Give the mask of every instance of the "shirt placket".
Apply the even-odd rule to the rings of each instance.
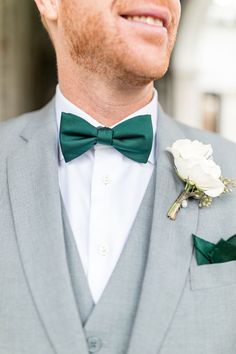
[[[112,186],[112,173],[108,150],[109,148],[100,146],[95,149],[93,173],[91,187],[91,204],[89,222],[89,231],[88,254],[89,258],[88,273],[88,281],[90,289],[95,300],[97,300],[102,292],[107,282],[109,275],[108,269],[109,270],[112,256],[110,251],[111,245],[111,231],[109,227],[109,218],[108,218],[111,200]]]

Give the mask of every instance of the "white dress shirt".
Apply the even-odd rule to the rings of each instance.
[[[143,198],[155,165],[155,138],[156,132],[158,96],[155,89],[152,101],[144,107],[123,120],[123,121],[138,115],[151,114],[154,136],[152,151],[146,164],[136,162],[126,157],[110,146],[98,144],[84,154],[66,164],[59,146],[59,181],[61,193],[84,270],[94,302],[97,303],[103,292],[116,265],[125,244]],[[79,116],[97,128],[102,125],[66,99],[61,92],[58,85],[56,93],[56,110],[57,124],[59,129],[62,112],[71,113]]]

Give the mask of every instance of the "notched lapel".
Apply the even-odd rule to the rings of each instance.
[[[193,250],[192,241],[192,233],[194,233],[197,227],[198,217],[198,206],[196,201],[190,201],[187,209],[182,209],[179,213],[176,221],[171,221],[167,216],[168,209],[182,191],[184,186],[175,174],[172,159],[166,148],[172,145],[174,141],[184,137],[184,135],[177,126],[160,112],[158,123],[158,134],[157,138],[158,144],[157,174],[152,231],[151,236],[149,252],[140,300],[129,348],[128,354],[138,353],[153,354],[159,353],[166,334],[170,326],[182,294],[188,274]]]
[[[57,132],[53,102],[28,124],[23,136],[25,141],[24,147],[8,158],[8,178],[10,199],[12,207],[18,245],[23,267],[30,290],[40,318],[56,354],[87,353],[87,346],[72,289],[66,260],[63,231],[57,167]]]

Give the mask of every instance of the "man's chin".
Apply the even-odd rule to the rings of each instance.
[[[138,88],[142,88],[149,85],[155,81],[161,78],[163,76],[151,76],[150,74],[144,73],[132,73],[128,72],[130,73],[126,73],[126,75],[121,75],[118,77],[116,77],[116,79],[117,85],[119,82],[122,89],[127,88],[127,89]]]
[[[130,83],[130,85],[140,86],[147,85],[154,81],[161,79],[166,73],[168,69],[168,64],[164,64],[156,63],[158,64],[154,66],[152,65],[132,66],[132,68],[130,68],[124,72],[122,76],[125,78],[125,81]]]

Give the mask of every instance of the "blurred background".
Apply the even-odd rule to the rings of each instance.
[[[182,18],[176,45],[169,70],[166,77],[156,83],[159,94],[159,99],[165,111],[176,119],[192,126],[218,132],[225,137],[236,142],[236,0],[182,0]],[[57,82],[55,56],[48,37],[41,24],[37,10],[32,0],[0,0],[0,121],[39,108],[53,96]]]

